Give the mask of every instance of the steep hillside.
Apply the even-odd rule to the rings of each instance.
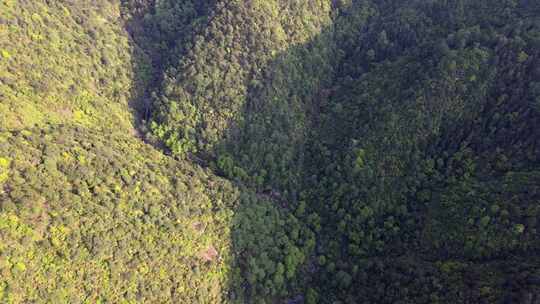
[[[535,258],[540,244],[537,230],[539,189],[539,121],[537,82],[540,63],[538,49],[540,26],[538,16],[529,17],[536,7],[532,4],[499,3],[485,2],[427,3],[423,1],[409,1],[398,6],[380,1],[371,6],[374,16],[364,29],[350,34],[351,40],[338,41],[344,53],[334,91],[321,111],[323,120],[315,134],[313,157],[307,165],[313,177],[308,185],[308,200],[322,218],[321,246],[317,253],[324,261],[317,285],[334,294],[331,298],[347,301],[431,303],[497,303],[503,300],[520,302],[538,291],[538,287],[526,280],[538,276],[540,266]],[[336,287],[336,277],[342,278]],[[356,9],[365,10],[360,3]]]
[[[439,0],[301,0],[225,0],[99,0],[90,2],[0,1],[0,250],[0,302],[117,303],[537,303],[540,297],[540,12],[537,1]]]
[[[292,278],[306,253],[312,250],[313,235],[302,229],[299,222],[267,198],[237,187],[208,170],[186,162],[177,162],[138,140],[118,132],[106,135],[80,127],[44,126],[43,128],[0,133],[0,274],[0,300],[7,303],[45,302],[64,303],[126,302],[215,303],[227,302],[244,303],[248,294],[259,291],[246,288],[247,284],[264,283],[273,290],[271,294],[286,290],[285,277]],[[259,265],[286,260],[283,264],[273,266],[282,269],[267,282],[260,274]]]
[[[18,303],[32,301],[51,301],[56,303],[136,302],[190,301],[196,299],[205,302],[218,302],[226,294],[229,253],[231,209],[237,202],[239,192],[229,183],[198,167],[173,161],[134,139],[120,134],[106,135],[81,128],[46,127],[42,129],[2,133],[0,152],[4,175],[0,197],[2,208],[0,215],[1,263],[0,299],[9,303]],[[205,263],[205,254],[207,250],[216,251],[216,256],[207,257],[212,261]]]
[[[136,85],[144,84],[145,61],[141,52],[137,53],[124,26],[124,22],[120,17],[121,9],[119,1],[95,1],[91,3],[38,1],[9,1],[0,2],[0,110],[3,114],[0,118],[0,127],[9,129],[30,127],[48,122],[59,123],[71,122],[92,127],[117,128],[128,130],[133,129],[133,119],[128,106],[129,100],[135,100],[140,92]]]
[[[152,90],[148,85],[160,78],[159,71],[169,60],[155,57],[176,43],[168,27],[155,24],[161,17],[141,19],[151,3],[97,1],[91,4],[9,1],[1,3],[2,29],[0,38],[2,61],[0,166],[0,303],[41,302],[45,303],[162,302],[200,303],[245,302],[248,295],[257,292],[245,286],[266,280],[256,265],[288,259],[288,263],[276,265],[279,271],[273,275],[271,295],[286,290],[285,278],[294,275],[312,245],[304,244],[304,239],[314,239],[314,235],[300,229],[300,223],[275,204],[271,197],[261,196],[218,177],[211,171],[186,161],[178,161],[165,155],[131,135],[138,110],[148,110],[145,99]],[[164,2],[158,12],[171,12]],[[174,13],[168,20],[176,20]],[[162,38],[169,43],[158,42]]]
[[[267,1],[265,7],[252,3],[216,4],[218,15],[203,23],[203,34],[192,37],[178,64],[173,62],[157,102],[153,131],[174,154],[199,157],[233,180],[288,202],[288,208],[317,235],[315,251],[311,252],[303,276],[314,279],[305,286],[306,302],[320,302],[431,303],[522,301],[539,290],[533,282],[540,268],[535,256],[540,244],[537,230],[538,210],[539,134],[538,87],[540,27],[536,2],[440,1],[408,1],[399,4],[389,1],[346,1],[305,3],[305,7],[317,8],[314,16],[288,1]],[[276,17],[264,24],[275,31],[286,28],[282,43],[272,39],[272,32],[255,24],[243,29],[244,22],[262,20],[274,7],[288,17],[286,26]],[[294,33],[307,30],[307,40],[287,43]],[[251,43],[252,30],[261,37]]]
[[[163,94],[156,101],[156,114],[152,128],[155,134],[166,143],[167,147],[175,154],[180,155],[190,152],[212,153],[216,146],[230,136],[231,130],[244,123],[250,123],[244,115],[247,106],[256,109],[256,103],[263,106],[272,99],[279,100],[285,96],[260,96],[261,93],[253,91],[266,86],[270,71],[269,67],[276,56],[294,46],[308,42],[311,38],[319,34],[324,26],[330,22],[330,3],[325,1],[297,2],[273,1],[217,1],[202,20],[194,19],[195,24],[190,27],[193,31],[184,41],[180,51],[182,56],[167,72],[162,87]],[[286,58],[290,64],[300,63],[299,57]],[[254,102],[258,98],[264,98],[264,101]],[[285,83],[277,83],[278,88]]]

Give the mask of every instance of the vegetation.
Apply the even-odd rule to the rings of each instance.
[[[318,0],[302,1],[268,0],[241,1],[203,0],[97,0],[91,4],[14,1],[0,1],[0,113],[0,177],[0,302],[118,303],[535,303],[540,293],[540,81],[540,7],[535,1],[441,0]]]
[[[142,84],[146,78],[144,71],[150,63],[141,56],[131,56],[136,52],[136,48],[132,43],[120,17],[121,6],[113,1],[97,1],[92,4],[76,4],[72,2],[22,1],[7,0],[0,2],[0,113],[0,126],[9,129],[20,129],[44,124],[48,122],[59,123],[73,122],[91,127],[122,128],[126,130],[132,129],[132,119],[128,105],[129,100],[137,97],[138,92],[136,86]],[[134,57],[141,58],[136,63]]]
[[[46,300],[57,303],[133,302],[189,301],[196,298],[203,302],[219,302],[225,293],[221,288],[230,270],[228,243],[230,212],[238,198],[238,191],[229,183],[213,176],[201,168],[173,161],[133,138],[119,134],[106,135],[81,128],[47,127],[43,129],[4,133],[0,148],[0,155],[10,155],[10,178],[5,182],[1,196],[2,210],[0,220],[2,288],[2,302],[15,303]],[[210,246],[219,252],[219,258],[206,264],[201,256]]]

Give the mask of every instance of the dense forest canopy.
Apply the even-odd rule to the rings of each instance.
[[[10,303],[537,303],[540,299],[540,2],[529,0],[292,0],[98,0],[90,2],[5,0],[0,3],[0,303]]]

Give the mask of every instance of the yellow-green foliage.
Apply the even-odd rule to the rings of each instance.
[[[105,135],[79,127],[45,127],[44,129],[15,133],[0,144],[0,155],[11,155],[12,161],[0,157],[0,167],[10,164],[13,169],[0,195],[0,302],[15,303],[41,302],[56,303],[133,303],[137,302],[156,303],[220,303],[227,292],[229,272],[231,267],[229,225],[233,215],[232,208],[238,197],[238,191],[229,183],[196,166],[174,161],[135,139],[123,134]],[[213,261],[205,263],[200,254],[210,246],[214,247],[220,256]]]
[[[0,157],[0,184],[5,181],[8,177],[9,168],[10,160],[6,158]]]
[[[0,97],[0,127],[10,129],[27,127],[47,122],[66,123],[71,121],[88,126],[110,127],[130,129],[132,119],[128,107],[134,74],[131,55],[133,50],[120,15],[120,1],[94,1],[90,3],[40,0],[36,1],[0,1]]]
[[[6,50],[1,50],[0,52],[2,56],[3,59],[7,59],[6,60],[11,58],[11,54]]]
[[[99,130],[75,126],[45,125],[39,128],[3,133],[0,143],[0,155],[10,155],[10,160],[0,157],[0,165],[10,164],[11,172],[0,188],[0,303],[245,303],[247,297],[274,297],[287,291],[282,272],[274,275],[274,261],[285,260],[283,269],[288,278],[298,275],[307,254],[314,246],[314,235],[300,228],[300,222],[268,199],[260,199],[253,193],[216,176],[209,170],[185,161],[177,161],[120,131],[105,134]],[[253,284],[248,290],[246,283]]]

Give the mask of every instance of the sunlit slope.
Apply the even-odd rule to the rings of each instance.
[[[120,15],[120,1],[107,1],[101,0],[84,4],[66,1],[18,1],[9,0],[0,2],[0,114],[0,127],[7,129],[23,128],[48,122],[59,123],[76,123],[88,126],[113,127],[127,130],[131,128],[132,120],[127,101],[134,98],[137,93],[134,87],[135,78],[140,77],[140,73],[133,72],[142,70],[144,60],[139,60],[139,64],[134,64],[133,54],[134,48],[131,44]]]
[[[40,302],[69,303],[130,302],[219,303],[227,292],[230,263],[230,223],[239,192],[231,184],[201,168],[187,163],[175,162],[136,140],[121,134],[105,135],[81,128],[47,127],[41,130],[28,130],[2,133],[0,139],[0,303]]]
[[[269,198],[255,194],[214,175],[211,171],[185,161],[178,162],[134,138],[117,131],[107,135],[81,127],[47,126],[43,128],[0,133],[0,303],[101,303],[105,302],[122,303],[245,303],[247,296],[285,296],[290,288],[286,280],[300,274],[308,253],[314,247],[314,235],[303,227],[297,219]]]

